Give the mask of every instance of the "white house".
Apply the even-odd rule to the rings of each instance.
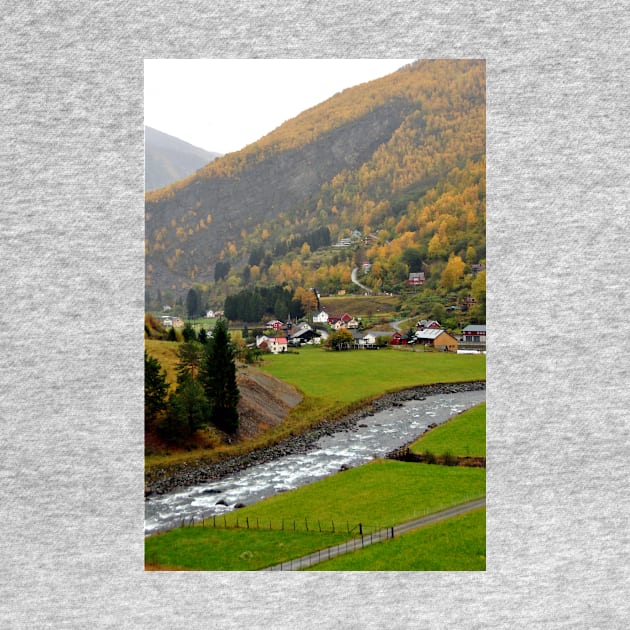
[[[277,354],[282,352],[286,352],[288,348],[288,341],[286,337],[273,337],[269,338],[267,343],[269,350],[272,354]]]
[[[321,310],[321,311],[313,316],[313,323],[327,323],[328,321],[328,317],[329,317],[325,310]]]
[[[281,352],[286,352],[288,348],[288,341],[286,337],[270,337],[266,335],[256,336],[256,347],[261,350],[267,350],[273,354],[277,354]]]
[[[367,347],[375,346],[379,337],[387,338],[388,344],[394,333],[385,331],[374,331],[366,333],[363,337],[363,343],[359,344]]]

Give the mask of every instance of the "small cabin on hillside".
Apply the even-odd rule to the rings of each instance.
[[[413,272],[409,274],[407,284],[410,286],[421,286],[425,284],[425,276],[424,272]]]

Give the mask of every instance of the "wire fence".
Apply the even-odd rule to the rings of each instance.
[[[247,516],[241,517],[232,514],[216,515],[204,517],[193,517],[182,519],[179,527],[196,527],[233,530],[242,529],[294,532],[303,532],[329,534],[343,534],[353,537],[373,536],[385,528],[377,524],[352,523],[345,521],[330,519],[325,520],[312,518],[296,519],[273,519]]]
[[[287,560],[275,565],[261,569],[264,571],[292,571],[310,567],[344,554],[361,549],[368,545],[390,539],[394,537],[394,527],[383,528],[366,535],[365,534],[342,543],[324,548],[302,557]]]

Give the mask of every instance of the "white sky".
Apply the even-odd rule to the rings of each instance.
[[[211,59],[205,60],[146,59],[144,66],[145,124],[201,148],[220,153],[236,151],[257,140],[299,113],[323,101],[346,88],[392,73],[413,59],[347,60],[325,59]]]

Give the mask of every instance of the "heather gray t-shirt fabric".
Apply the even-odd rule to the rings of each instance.
[[[0,626],[14,628],[214,628],[512,628],[624,628],[628,618],[627,452],[628,446],[627,225],[629,169],[627,3],[530,3],[524,7],[502,3],[330,2],[267,2],[55,3],[45,0],[28,5],[4,3],[2,25],[1,149],[3,298],[0,478],[4,487],[0,531]],[[478,573],[144,573],[143,564],[142,318],[143,314],[143,59],[161,57],[470,57],[487,59],[488,322],[488,498],[487,571]]]

